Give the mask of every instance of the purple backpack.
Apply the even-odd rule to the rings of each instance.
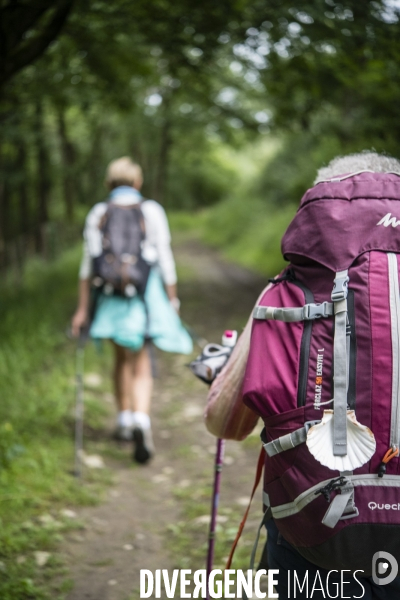
[[[264,502],[284,538],[308,560],[325,569],[363,570],[366,577],[372,574],[372,562],[376,553],[389,552],[400,562],[400,305],[399,279],[400,225],[400,174],[365,171],[319,183],[305,194],[296,215],[282,238],[282,252],[290,264],[265,293],[255,310],[250,349],[243,389],[245,403],[263,419],[265,426],[262,436],[265,450]]]

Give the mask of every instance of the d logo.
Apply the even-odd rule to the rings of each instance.
[[[398,565],[397,561],[390,553],[383,551],[379,551],[373,555],[372,564],[372,578],[375,584],[383,586],[388,584],[392,582],[396,577],[398,573]]]

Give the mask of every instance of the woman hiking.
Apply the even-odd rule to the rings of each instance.
[[[120,440],[134,442],[134,461],[146,463],[154,455],[150,416],[153,381],[149,344],[151,342],[164,351],[189,354],[192,350],[192,342],[178,315],[180,303],[177,294],[177,280],[174,260],[170,244],[170,233],[166,214],[161,205],[153,200],[146,200],[139,194],[143,182],[142,169],[127,156],[111,162],[107,169],[105,182],[110,192],[108,199],[95,205],[87,216],[84,231],[84,245],[79,274],[79,297],[77,309],[72,319],[72,334],[78,336],[83,326],[90,325],[89,335],[96,340],[109,339],[114,349],[114,370],[113,375],[116,403],[118,412],[115,436]],[[91,286],[96,297],[94,315],[90,314]]]
[[[366,151],[338,158],[319,170],[314,185],[305,195],[294,219],[283,237],[282,250],[290,265],[265,288],[229,360],[210,388],[205,418],[207,429],[219,438],[243,440],[251,433],[260,417],[266,426],[261,436],[265,463],[263,498],[267,539],[258,569],[275,569],[277,583],[275,587],[280,599],[362,598],[366,600],[393,600],[400,597],[398,515],[399,487],[399,446],[393,442],[399,431],[394,419],[398,389],[399,356],[396,350],[399,337],[399,288],[400,160]],[[325,423],[338,423],[340,452],[334,451],[335,430]],[[344,410],[337,404],[342,392],[344,396]],[[339,418],[348,415],[343,429]],[[343,262],[335,269],[334,260]],[[393,404],[381,401],[394,398]],[[374,501],[379,493],[384,500]]]

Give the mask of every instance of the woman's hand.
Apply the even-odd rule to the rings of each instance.
[[[72,318],[71,325],[71,332],[74,337],[79,337],[81,329],[88,323],[89,317],[90,288],[90,279],[81,279],[79,282],[79,294],[78,307],[75,313]]]
[[[180,302],[179,298],[175,296],[175,297],[170,298],[170,302],[172,306],[179,316],[180,308]]]
[[[71,330],[73,337],[79,337],[81,329],[87,324],[88,318],[88,314],[86,310],[79,307],[72,318],[71,325]]]
[[[177,314],[179,314],[180,308],[180,301],[177,294],[177,285],[175,284],[165,285],[166,292],[170,302]]]

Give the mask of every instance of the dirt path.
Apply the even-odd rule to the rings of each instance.
[[[188,357],[178,357],[159,353],[157,357],[159,375],[156,381],[153,409],[154,434],[157,453],[150,465],[143,467],[131,463],[129,448],[114,446],[113,457],[104,457],[105,463],[113,469],[114,477],[112,488],[108,489],[106,501],[93,508],[80,509],[78,515],[85,525],[81,531],[70,534],[62,549],[74,586],[67,600],[122,600],[139,598],[139,569],[204,568],[204,551],[207,533],[207,519],[215,440],[205,429],[202,420],[206,390],[185,367]],[[244,269],[226,263],[212,251],[192,242],[179,243],[175,249],[180,275],[180,293],[185,321],[191,324],[199,335],[209,340],[218,341],[224,328],[242,328],[264,281]],[[251,488],[258,449],[255,444],[227,443],[221,498],[221,521],[227,521],[232,513],[235,517],[230,529],[237,527],[237,517]],[[255,521],[249,523],[250,536],[254,535],[256,522],[260,514],[260,503],[256,502]],[[222,552],[228,552],[229,548],[224,547]]]

